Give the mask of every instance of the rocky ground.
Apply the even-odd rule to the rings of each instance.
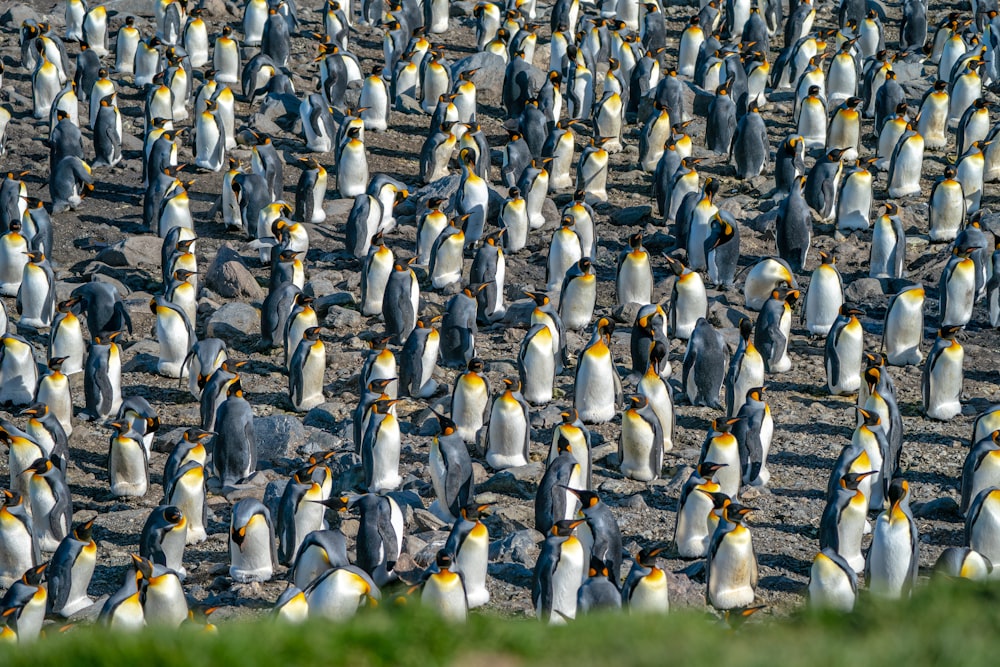
[[[344,225],[351,202],[329,198],[327,224],[310,226],[309,281],[324,308],[328,357],[326,403],[303,416],[292,413],[280,356],[255,352],[267,274],[243,239],[229,232],[210,213],[220,189],[221,175],[200,173],[190,191],[196,224],[202,288],[198,335],[224,338],[233,357],[247,360],[242,382],[255,411],[262,468],[246,485],[227,495],[209,495],[211,539],[186,551],[187,590],[193,602],[222,606],[217,619],[269,607],[284,588],[283,572],[263,586],[233,586],[228,578],[227,530],[231,503],[244,496],[275,498],[285,477],[311,452],[336,450],[331,466],[341,490],[356,486],[361,475],[350,445],[350,416],[358,398],[358,378],[368,339],[382,330],[381,322],[358,313],[359,263],[344,252]],[[163,424],[151,462],[152,486],[144,499],[114,499],[109,494],[105,461],[109,432],[100,425],[79,422],[72,436],[69,481],[73,490],[76,522],[95,517],[100,557],[91,592],[102,597],[117,588],[148,512],[161,501],[160,473],[168,452],[183,428],[198,423],[198,405],[183,387],[156,374],[157,345],[147,301],[159,290],[159,239],[141,227],[141,168],[142,96],[129,82],[118,79],[119,101],[125,121],[125,160],[116,168],[95,171],[96,191],[76,212],[54,215],[60,299],[77,284],[94,278],[119,285],[136,327],[124,341],[125,393],[144,396],[156,407]],[[751,525],[762,574],[757,599],[778,614],[798,606],[814,553],[829,468],[854,428],[853,400],[826,394],[822,339],[811,340],[796,321],[791,344],[792,371],[768,378],[769,399],[775,423],[769,488],[744,496],[756,508]],[[962,522],[957,510],[958,480],[974,415],[997,401],[997,337],[980,306],[973,322],[959,338],[967,352],[964,414],[945,424],[920,416],[920,368],[893,368],[906,432],[901,467],[911,486],[921,537],[921,566],[930,566],[944,547],[962,544]],[[488,613],[530,615],[530,578],[541,536],[533,531],[532,501],[560,408],[572,404],[573,375],[559,376],[554,406],[532,412],[532,464],[498,474],[476,463],[479,500],[495,503],[487,523],[493,540]],[[619,421],[595,427],[595,485],[618,517],[628,551],[671,540],[679,490],[690,471],[714,410],[680,405],[674,451],[668,452],[661,479],[645,484],[622,478],[616,466]],[[614,293],[615,258],[630,233],[641,230],[656,261],[656,299],[668,299],[672,280],[660,253],[671,250],[674,238],[651,209],[650,177],[636,168],[638,128],[629,126],[626,149],[612,158],[608,204],[598,206],[600,242],[595,262],[600,280],[597,313],[620,320],[612,348],[624,377],[629,367],[629,330],[635,309],[616,310]],[[13,111],[2,172],[25,171],[30,195],[48,199],[46,129],[31,118],[30,75],[20,65],[16,30],[29,15],[63,26],[63,5],[40,0],[5,10],[0,51],[6,71],[1,99]],[[406,508],[407,532],[403,570],[426,565],[447,537],[447,527],[425,509],[434,498],[426,465],[432,418],[426,401],[404,400],[397,406],[403,426],[403,490],[396,496]],[[700,170],[723,181],[720,206],[734,214],[742,227],[742,267],[774,253],[772,179],[738,182],[722,157],[706,154]],[[868,349],[878,349],[887,298],[898,286],[867,279],[870,232],[836,241],[831,225],[817,224],[813,248],[836,252],[849,299],[863,307]],[[418,156],[430,118],[394,111],[388,133],[367,133],[371,172],[391,174],[418,189]],[[907,236],[909,280],[936,285],[949,249],[927,242],[926,199],[948,156],[941,152],[925,156],[923,195],[901,202]],[[476,343],[494,389],[516,372],[516,356],[529,310],[515,302],[504,320],[481,331]],[[531,235],[527,249],[507,258],[507,299],[516,302],[524,289],[543,288],[548,235],[559,218],[549,205],[549,228]],[[292,118],[259,115],[240,102],[237,121],[269,133],[284,156],[286,198],[291,202],[298,175],[295,159],[308,154]],[[317,69],[309,31],[322,31],[321,14],[300,1],[303,36],[294,37],[290,70],[298,94],[315,90]],[[668,559],[674,605],[703,605],[704,582],[701,564]],[[498,79],[480,74],[480,120],[494,149],[505,142]],[[445,44],[453,61],[475,52],[471,3],[454,2],[451,31],[434,39]],[[741,293],[710,291],[710,317],[734,345],[738,316],[746,312]],[[793,130],[789,95],[776,95],[765,111],[772,148]],[[359,26],[350,41],[366,72],[381,59],[381,31]],[[147,35],[152,24],[150,3],[133,0],[109,1],[114,30],[132,13]],[[215,0],[206,14],[212,33],[228,22],[239,30],[241,10]],[[388,242],[400,257],[414,254],[413,210]],[[668,64],[691,7],[668,7]],[[906,88],[911,104],[917,104],[933,73],[910,72]],[[937,290],[928,290],[925,352],[934,336]],[[427,289],[421,294],[424,313],[440,313],[447,295]],[[535,64],[547,64],[547,6]],[[698,116],[688,129],[701,156],[704,119]],[[28,332],[40,362],[44,360],[46,333]],[[678,379],[684,344],[674,340],[670,357]],[[957,7],[933,2],[929,23]],[[833,26],[829,3],[819,11],[817,26]],[[83,406],[82,376],[73,378],[76,406]],[[570,333],[569,348],[578,352],[586,339]],[[995,203],[997,187],[987,185],[984,207]],[[441,369],[436,377],[447,388],[455,372]],[[876,189],[877,203],[886,200],[884,175]],[[356,519],[341,523],[349,537],[358,529]],[[242,146],[232,154],[248,164],[250,151]],[[895,44],[896,19],[887,29],[887,44]],[[493,181],[499,182],[499,155],[494,151]],[[181,162],[192,162],[191,147],[182,150]],[[13,298],[4,306],[16,322]],[[446,396],[438,396],[430,404],[447,406]],[[866,150],[874,153],[874,138],[866,137]],[[316,155],[328,167],[333,156]],[[90,131],[83,132],[91,156]]]

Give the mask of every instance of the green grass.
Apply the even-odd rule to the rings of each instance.
[[[466,626],[450,626],[412,607],[380,609],[361,614],[349,624],[311,623],[300,627],[282,626],[266,621],[221,625],[218,636],[189,631],[165,632],[150,629],[138,635],[113,635],[102,629],[83,627],[44,639],[32,647],[0,648],[0,666],[144,667],[216,667],[220,665],[275,667],[343,665],[352,667],[461,665],[465,667],[505,667],[530,664],[586,666],[743,665],[804,665],[899,666],[995,664],[1000,647],[1000,586],[958,585],[934,585],[923,588],[913,600],[901,604],[864,601],[853,615],[844,616],[803,613],[789,618],[768,618],[765,611],[735,633],[700,613],[680,613],[661,618],[594,615],[564,627],[547,627],[533,621],[473,615]]]

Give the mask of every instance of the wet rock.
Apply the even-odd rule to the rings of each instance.
[[[229,342],[259,333],[260,314],[258,310],[249,304],[241,302],[233,302],[223,305],[210,316],[206,325],[206,332],[209,337],[217,337]]]
[[[298,418],[288,415],[274,415],[254,419],[254,431],[257,442],[258,460],[275,462],[283,458],[298,458],[297,448],[306,441],[307,435],[304,427]]]
[[[223,245],[219,250],[208,271],[206,278],[206,286],[225,298],[247,299],[261,301],[265,296],[264,291],[258,284],[236,251],[230,247]]]

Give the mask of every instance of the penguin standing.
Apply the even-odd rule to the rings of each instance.
[[[952,255],[942,272],[939,284],[939,318],[941,327],[963,327],[971,321],[976,295],[976,270],[974,261],[970,257],[971,249],[956,246],[952,251]]]
[[[429,464],[432,482],[436,496],[431,511],[453,520],[460,515],[460,508],[469,504],[474,496],[474,487],[472,461],[462,436],[458,433],[456,423],[449,418],[438,414],[438,421],[442,432],[432,440],[429,456]]]
[[[642,244],[642,233],[637,233],[629,237],[629,249],[621,251],[619,255],[616,283],[616,292],[618,304],[637,303],[641,305],[651,303],[652,297],[653,279],[649,253]]]
[[[395,337],[401,345],[406,343],[417,324],[417,316],[419,305],[420,290],[416,275],[408,263],[396,262],[387,281],[382,303],[382,312],[387,335]]]
[[[490,415],[485,438],[487,463],[496,470],[527,465],[529,452],[530,428],[527,403],[521,392],[520,381],[504,377],[504,391],[495,398],[490,409]]]
[[[437,553],[435,562],[424,574],[420,597],[421,605],[440,615],[447,622],[465,622],[468,612],[468,602],[464,575],[454,567],[453,555],[443,548]]]
[[[8,588],[27,570],[38,565],[41,556],[38,544],[34,538],[34,526],[29,508],[30,499],[26,498],[16,491],[3,488],[0,492],[0,586]]]
[[[975,497],[966,516],[965,529],[965,544],[991,562],[1000,561],[1000,551],[997,547],[996,535],[1000,527],[1000,488],[992,487],[983,490]]]
[[[739,446],[742,475],[742,482],[751,486],[766,486],[771,476],[767,466],[767,459],[774,430],[774,423],[770,408],[764,399],[764,387],[757,387],[748,391],[745,401],[737,416],[738,421],[733,427],[733,434]]]
[[[452,556],[454,571],[461,573],[464,582],[467,605],[470,609],[482,606],[489,602],[490,595],[486,585],[489,545],[489,533],[482,520],[489,505],[473,503],[460,509],[460,516],[452,527],[443,550]]]
[[[263,582],[270,579],[278,562],[276,551],[274,528],[269,510],[264,504],[253,498],[244,498],[235,503],[232,509],[229,537],[230,566],[229,573],[233,580],[240,583]]]
[[[828,547],[823,549],[814,557],[810,570],[810,577],[807,589],[810,607],[816,609],[829,609],[845,613],[853,610],[857,596],[857,576],[854,570],[834,549]]]
[[[579,356],[575,379],[575,389],[574,406],[584,423],[603,423],[611,420],[614,416],[616,408],[622,401],[621,381],[614,363],[611,347],[611,337],[614,331],[614,324],[606,318],[602,318],[596,324],[590,341]],[[613,401],[606,400],[611,396],[615,397]]]
[[[928,355],[924,365],[922,377],[922,399],[924,412],[929,418],[939,420],[949,420],[961,413],[961,396],[963,377],[964,349],[955,338],[961,326],[944,326],[939,330],[937,338]]]
[[[630,405],[623,411],[618,450],[621,472],[629,478],[647,482],[659,477],[663,463],[663,445],[664,439],[661,421],[646,397],[642,395],[630,396]]]
[[[792,183],[788,194],[779,206],[775,232],[776,245],[779,257],[788,263],[793,270],[803,271],[810,246],[812,234],[812,213],[806,199],[803,195],[806,179],[799,176]]]
[[[825,364],[828,389],[832,395],[851,395],[859,390],[861,382],[861,365],[864,348],[864,332],[858,317],[864,313],[849,303],[842,303],[838,315],[827,335],[824,347]]]
[[[669,612],[669,597],[668,582],[665,572],[656,566],[655,562],[662,550],[661,548],[645,548],[635,555],[634,562],[622,586],[621,593],[623,606],[627,606],[631,614],[646,613],[663,614]]]
[[[875,596],[892,599],[908,596],[916,583],[919,562],[918,551],[919,538],[917,526],[909,506],[909,486],[905,480],[895,479],[889,487],[888,496],[889,508],[880,514],[873,528],[873,536],[866,563],[865,573],[869,591]]]
[[[554,624],[564,623],[566,619],[575,618],[577,609],[577,594],[585,573],[585,554],[579,539],[573,534],[576,528],[584,520],[560,520],[553,525],[551,533],[544,542],[534,570],[532,593],[532,601],[539,619]]]
[[[697,322],[688,342],[683,363],[682,374],[683,393],[693,405],[700,405],[722,409],[718,397],[726,374],[725,343],[721,333],[703,316]]]
[[[901,366],[920,364],[924,354],[919,350],[923,335],[925,290],[921,284],[908,286],[901,290],[890,299],[884,322],[883,346],[888,364]]]
[[[257,446],[253,423],[253,409],[243,396],[242,385],[238,378],[227,388],[227,397],[217,410],[214,427],[215,432],[213,461],[214,471],[224,486],[231,486],[250,476],[257,469]]]
[[[113,333],[106,338],[97,337],[90,347],[84,371],[85,415],[95,420],[107,418],[117,413],[122,403],[121,378],[121,349],[114,340],[117,334]]]
[[[289,362],[289,395],[294,409],[299,412],[304,412],[324,402],[323,388],[326,363],[326,347],[319,337],[322,331],[321,327],[309,327],[305,331]]]
[[[740,444],[734,433],[734,428],[739,422],[739,417],[728,419],[717,418],[712,421],[701,447],[698,464],[713,463],[719,466],[712,471],[714,481],[718,483],[718,491],[734,502],[737,500],[743,474],[743,469]]]
[[[735,417],[745,400],[748,390],[763,385],[765,372],[764,361],[751,339],[753,328],[753,322],[748,318],[741,318],[739,325],[740,340],[735,351],[731,357],[725,379],[726,417]]]
[[[774,290],[769,300],[763,305],[755,327],[755,345],[764,359],[766,370],[770,373],[783,373],[791,369],[792,365],[788,352],[791,322],[791,311],[799,295],[798,290]]]
[[[671,298],[669,310],[669,332],[671,336],[683,340],[689,340],[699,319],[706,317],[708,312],[708,302],[704,284],[700,274],[685,267],[678,261],[668,256],[667,261],[675,277],[671,293]]]
[[[157,564],[171,569],[184,577],[183,558],[188,524],[186,516],[175,506],[158,506],[148,516],[140,534],[139,545],[140,556]]]
[[[748,606],[753,603],[758,579],[758,565],[751,535],[744,521],[751,508],[731,503],[722,508],[722,517],[709,546],[706,565],[707,580],[706,601],[717,609],[723,610]]]
[[[357,542],[357,556],[355,564],[368,574],[377,585],[383,586],[399,578],[395,568],[402,549],[405,529],[404,518],[399,506],[390,496],[368,493],[350,499],[351,508],[359,511],[360,524]],[[335,503],[341,499],[331,498]]]
[[[848,472],[841,476],[833,493],[828,495],[827,503],[820,522],[820,549],[829,548],[845,560],[854,572],[861,572],[865,568],[864,559],[861,554],[861,540],[864,531],[869,501],[859,486],[866,477],[875,474],[874,470],[858,473]]]
[[[804,314],[807,329],[812,335],[819,336],[828,334],[836,319],[841,306],[844,302],[842,277],[836,266],[836,260],[835,256],[820,252],[821,263],[813,272],[805,299]]]
[[[403,396],[428,398],[436,391],[438,384],[432,377],[437,364],[440,342],[440,336],[433,324],[437,317],[429,320],[418,319],[413,331],[406,341],[401,355],[402,361],[400,368],[400,387]]]
[[[49,326],[55,314],[55,277],[50,263],[42,251],[26,253],[29,261],[24,266],[22,277],[17,293],[16,306],[18,312],[21,316],[19,324],[27,327],[44,328]]]
[[[27,478],[27,493],[33,525],[32,533],[41,552],[47,553],[55,552],[60,542],[70,533],[70,525],[73,512],[71,495],[63,472],[52,460],[39,458],[23,473]]]
[[[967,210],[963,186],[961,182],[956,179],[957,171],[953,166],[947,165],[942,177],[937,180],[932,191],[928,213],[929,225],[929,236],[932,242],[945,242],[954,240],[966,219]]]

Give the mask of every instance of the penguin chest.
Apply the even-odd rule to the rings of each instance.
[[[82,547],[72,567],[71,572],[70,592],[66,604],[61,611],[63,615],[67,616],[73,613],[69,608],[71,604],[89,603],[90,601],[87,595],[87,590],[91,581],[96,565],[97,547],[95,542],[92,541]]]
[[[869,589],[873,594],[890,597],[900,597],[905,586],[911,578],[913,552],[911,544],[911,524],[900,511],[897,517],[889,517],[898,511],[890,510],[879,517],[874,528],[872,544],[868,557]]]
[[[637,387],[637,392],[645,397],[660,423],[664,450],[669,451],[672,447],[672,437],[674,417],[674,410],[670,391],[664,380],[654,375],[646,374],[639,383]]]
[[[6,511],[0,509],[0,585],[9,586],[15,578],[34,565],[32,547],[32,535],[27,525]]]
[[[933,192],[929,214],[931,239],[937,241],[953,240],[965,217],[965,200],[962,186],[958,181],[949,179],[940,183]]]
[[[596,302],[597,291],[596,286],[596,276],[588,274],[570,280],[560,302],[560,313],[565,327],[575,330],[585,328],[590,322]]]
[[[266,522],[262,515],[256,515],[246,524],[246,533],[242,544],[238,545],[231,539],[230,546],[231,559],[232,565],[230,571],[233,578],[242,583],[257,581],[265,581],[270,578],[273,570],[273,564],[271,558],[272,543],[270,533]]]
[[[463,254],[465,243],[465,234],[457,233],[446,237],[436,248],[432,262],[433,267],[432,284],[435,288],[441,288],[460,279],[463,266]]]
[[[551,349],[554,357],[558,356],[562,347],[562,342],[560,339],[558,326],[553,318],[547,313],[536,308],[532,313],[530,323],[533,326],[539,324],[545,325],[548,331],[548,337],[551,342]]]
[[[692,272],[688,272],[678,278],[674,288],[674,298],[671,303],[671,309],[674,316],[674,335],[679,338],[684,339],[690,338],[698,319],[706,316],[708,308],[707,295],[703,282],[699,274]]]
[[[458,431],[466,442],[474,442],[477,434],[483,424],[484,416],[488,401],[488,394],[485,382],[479,377],[463,379],[454,393],[452,407],[452,418],[458,427]]]
[[[947,278],[945,285],[946,295],[946,306],[942,315],[942,326],[967,324],[971,318],[976,289],[975,264],[970,258],[957,263]]]
[[[204,530],[202,515],[205,498],[204,475],[203,471],[196,473],[188,473],[179,479],[168,501],[180,509],[188,521],[189,534],[197,528]]]
[[[141,496],[145,494],[148,478],[148,467],[144,451],[140,442],[131,438],[116,438],[112,439],[109,461],[112,494],[122,496]]]
[[[868,229],[869,225],[869,219],[872,201],[872,178],[869,172],[863,170],[852,174],[846,178],[838,203],[837,225],[840,230]]]
[[[384,417],[378,426],[372,446],[374,451],[372,487],[378,489],[392,489],[397,487],[401,482],[398,472],[400,452],[400,431],[398,422],[394,416],[390,414]]]
[[[311,532],[324,529],[325,525],[324,516],[325,512],[324,506],[319,504],[322,499],[322,489],[320,485],[314,484],[303,496],[296,509],[294,517],[295,529],[295,547],[288,552],[294,554],[303,540]]]
[[[518,401],[505,394],[498,398],[493,404],[488,431],[488,443],[487,460],[493,468],[501,468],[527,464],[526,455],[527,432],[528,428],[527,415]]]
[[[171,574],[153,578],[146,588],[144,604],[144,614],[147,624],[171,627],[179,627],[182,622],[187,619],[188,607],[180,581],[177,576]]]
[[[654,426],[641,414],[634,410],[628,410],[623,414],[620,440],[621,458],[621,469],[623,474],[640,481],[650,481],[659,475],[660,467],[656,463],[662,464],[662,442],[656,442]]]
[[[454,621],[464,621],[467,613],[467,605],[465,589],[460,574],[449,571],[432,574],[425,583],[421,595],[421,604],[434,610],[447,620]]]
[[[810,283],[805,305],[807,328],[813,335],[826,335],[836,320],[840,308],[843,302],[843,293],[840,275],[833,269],[828,268],[824,269],[822,264],[813,274],[813,278]]]
[[[433,377],[433,373],[436,366],[439,355],[440,345],[440,336],[436,330],[432,330],[426,338],[421,356],[421,377],[419,378],[421,387],[425,386]]]
[[[736,439],[732,434],[726,433],[714,437],[710,442],[702,460],[726,465],[716,473],[715,478],[722,492],[735,499],[738,494],[741,477],[741,469],[738,446]]]
[[[971,491],[968,495],[970,500],[975,499],[982,490],[994,487],[1000,487],[1000,455],[996,452],[990,452],[983,457],[979,465],[974,471],[971,479],[967,481],[963,479],[963,485],[967,483],[971,486]]]
[[[609,350],[603,343],[599,343],[585,350],[579,363],[576,379],[576,405],[583,421],[607,421],[613,418],[615,407],[613,398],[615,394],[615,376],[616,370]]]
[[[716,548],[709,561],[709,598],[714,606],[725,608],[752,604],[757,575],[757,564],[753,549],[752,540],[749,530],[741,526],[723,534],[716,544]]]
[[[311,592],[308,598],[309,616],[335,621],[344,620],[353,616],[356,612],[369,587],[363,579],[355,573],[345,568],[338,568],[323,578]]]
[[[939,419],[947,419],[961,411],[960,398],[963,381],[963,374],[964,350],[956,343],[951,346],[943,349],[936,357],[930,357],[927,362],[931,369],[928,379],[928,395],[924,397],[928,416]]]
[[[28,261],[27,255],[28,249],[27,244],[23,237],[15,233],[8,233],[0,238],[0,291],[6,296],[16,296],[18,287],[22,279],[24,268]]]
[[[985,497],[978,513],[971,524],[969,534],[969,546],[973,549],[991,560],[1000,559],[1000,505],[993,498],[993,493]]]
[[[617,286],[619,304],[636,303],[643,305],[650,303],[652,291],[652,272],[646,252],[631,252],[623,261],[618,273]]]
[[[50,539],[54,537],[49,518],[51,512],[56,504],[56,498],[51,488],[45,479],[37,475],[32,475],[30,480],[28,489],[30,504],[31,515],[33,522],[34,534],[36,539],[42,537]]]
[[[575,618],[576,612],[577,594],[585,572],[584,556],[584,550],[579,540],[574,537],[569,537],[562,545],[558,561],[552,574],[552,606],[553,618],[559,616],[554,612],[558,611],[570,618]]]
[[[459,546],[456,561],[458,569],[465,575],[467,587],[471,589],[473,583],[478,585],[484,583],[488,564],[489,534],[484,524],[478,521]]]
[[[134,631],[141,630],[145,624],[144,614],[138,590],[136,593],[121,601],[117,606],[112,613],[109,626],[115,630]]]
[[[811,568],[808,590],[810,605],[815,608],[828,608],[848,612],[854,608],[856,593],[852,587],[848,573],[844,572],[836,563],[824,555],[819,555],[814,561]]]
[[[686,498],[678,513],[674,539],[680,556],[687,558],[703,557],[706,553],[713,531],[709,521],[713,508],[713,500],[697,490],[693,490]],[[698,486],[708,492],[721,491],[719,485],[712,483]]]
[[[304,589],[319,576],[331,568],[330,560],[326,550],[316,545],[312,545],[298,553],[294,569],[294,583],[297,588]]]

